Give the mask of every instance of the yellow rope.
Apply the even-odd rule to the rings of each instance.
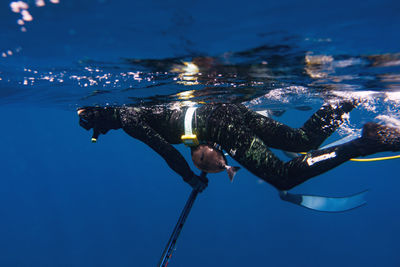
[[[400,157],[400,155],[396,155],[394,156],[379,157],[375,158],[364,158],[366,159],[354,158],[350,159],[350,161],[359,162],[366,162],[381,161],[386,160],[399,159]],[[299,154],[307,154],[306,152],[302,152]]]
[[[382,157],[372,158],[360,159],[356,158],[350,159],[351,161],[360,162],[368,162],[379,161],[395,159],[399,159],[400,157],[400,155],[397,155],[393,156]]]

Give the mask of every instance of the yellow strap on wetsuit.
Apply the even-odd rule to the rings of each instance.
[[[181,136],[181,139],[184,144],[188,146],[195,146],[199,145],[199,143],[196,134],[195,135],[192,131],[192,124],[193,116],[197,108],[198,107],[189,107],[186,112],[185,114],[184,127],[185,134]]]

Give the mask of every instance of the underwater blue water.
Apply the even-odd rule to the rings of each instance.
[[[91,134],[79,127],[76,108],[83,105],[108,104],[166,103],[181,99],[175,94],[194,89],[195,98],[210,102],[249,101],[251,106],[287,111],[277,119],[298,128],[330,94],[320,88],[399,93],[400,4],[395,1],[240,1],[161,1],[61,0],[57,5],[45,0],[45,6],[36,8],[35,1],[29,1],[33,21],[25,22],[26,32],[16,22],[20,15],[11,11],[8,0],[0,2],[0,56],[0,82],[1,146],[0,205],[0,266],[155,266],[191,190],[151,149],[120,131],[111,131],[95,144],[90,143]],[[399,245],[400,231],[399,160],[366,163],[349,162],[295,188],[294,192],[328,195],[349,195],[369,188],[368,204],[350,212],[334,214],[314,212],[281,201],[276,190],[242,168],[232,184],[225,173],[209,175],[210,185],[197,199],[183,230],[169,266],[400,266]],[[235,71],[218,69],[223,75],[202,80],[191,86],[171,68],[176,62],[187,61],[196,57],[212,57],[235,66]],[[250,101],[269,93],[271,88],[280,89],[289,85],[296,85],[313,89],[302,95],[286,93],[273,100],[267,97],[255,102]],[[379,114],[366,108],[352,113],[353,127],[358,128],[367,121],[375,119]],[[399,116],[397,106],[386,101],[380,96],[370,100],[386,115]],[[335,58],[323,64],[307,63],[307,55],[324,55]],[[265,72],[250,67],[267,60],[269,69]],[[178,148],[190,162],[189,150],[181,144]],[[143,81],[138,81],[133,73],[138,71]],[[138,59],[135,64],[125,59]],[[350,67],[337,67],[348,62]],[[94,77],[105,74],[107,79]],[[229,158],[230,165],[238,164]],[[261,73],[259,77],[247,73]]]

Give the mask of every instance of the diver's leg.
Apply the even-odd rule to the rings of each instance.
[[[277,188],[282,189],[289,189],[315,176],[325,172],[353,158],[370,155],[375,153],[389,151],[400,151],[400,129],[384,126],[374,123],[368,123],[364,125],[362,137],[346,143],[336,146],[321,150],[316,150],[294,159],[284,164],[282,168],[287,170],[286,176],[281,176],[281,181],[274,181]]]
[[[354,157],[362,156],[359,148],[359,144],[355,141],[338,146],[322,150],[316,150],[296,158],[288,162],[283,162],[272,153],[262,142],[262,140],[253,139],[252,145],[246,148],[241,146],[236,152],[236,154],[231,156],[251,172],[280,190],[288,190],[308,180],[313,177],[332,169]]]
[[[243,120],[243,114],[237,108],[230,106],[224,106],[216,110],[209,120],[209,132],[210,140],[218,143],[236,160],[252,173],[274,186],[280,190],[287,190],[315,176],[325,172],[347,161],[351,158],[367,155],[383,151],[400,151],[400,130],[395,129],[371,123],[365,125],[362,137],[344,144],[326,149],[313,151],[290,161],[285,163],[278,158],[267,148],[266,144],[247,127]]]
[[[355,103],[349,101],[347,102],[340,102],[336,104],[325,104],[305,122],[301,128],[295,129],[272,119],[261,115],[242,106],[239,107],[243,113],[247,124],[264,142],[267,146],[293,152],[303,152],[318,148],[326,138],[330,136],[340,125],[344,119],[343,115],[351,111],[356,105]]]

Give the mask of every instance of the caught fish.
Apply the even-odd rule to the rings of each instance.
[[[234,177],[236,173],[241,167],[233,167],[227,165],[227,161],[225,156],[221,150],[210,145],[202,144],[191,149],[191,154],[193,162],[196,167],[202,171],[209,173],[217,173],[222,171],[227,170],[228,175],[231,182],[232,182]]]

